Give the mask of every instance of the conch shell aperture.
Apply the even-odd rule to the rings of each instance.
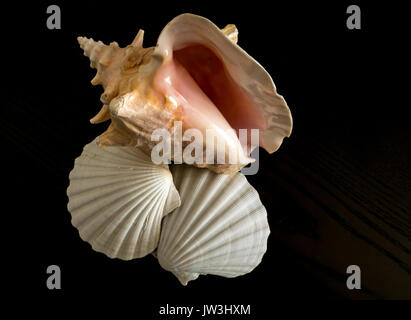
[[[97,68],[97,73],[92,82],[93,86],[99,84],[105,88],[101,98],[103,105],[99,113],[90,120],[93,124],[111,119],[109,127],[99,138],[100,146],[129,146],[138,147],[149,154],[158,142],[152,140],[152,134],[156,129],[163,128],[169,132],[172,140],[174,140],[173,128],[176,121],[181,121],[183,132],[194,127],[205,135],[207,130],[214,129],[225,144],[223,158],[227,159],[229,152],[234,150],[238,156],[236,163],[193,163],[197,166],[208,168],[218,173],[231,173],[237,171],[254,160],[250,156],[253,146],[242,143],[238,137],[238,129],[259,129],[259,145],[271,153],[278,149],[284,137],[288,137],[292,129],[292,119],[290,111],[284,99],[278,94],[271,78],[264,68],[236,44],[238,32],[234,25],[227,25],[222,31],[210,21],[202,17],[190,14],[181,14],[169,22],[160,34],[156,47],[143,48],[143,33],[141,29],[131,44],[121,49],[115,41],[108,45],[79,36],[78,40],[86,56],[90,58],[92,68]],[[201,147],[206,148],[206,140]]]

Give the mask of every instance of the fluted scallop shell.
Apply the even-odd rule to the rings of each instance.
[[[270,232],[265,209],[260,200],[257,192],[247,181],[244,175],[239,173],[227,175],[214,173],[208,170],[185,165],[175,165],[171,170],[182,201],[181,206],[163,219],[162,232],[156,255],[161,266],[175,275],[184,286],[188,281],[196,279],[200,274],[210,274],[228,277],[236,277],[250,272],[259,264],[267,248],[267,240]]]
[[[70,174],[70,183],[67,193],[69,199],[68,208],[72,216],[72,223],[78,230],[82,239],[90,243],[94,250],[103,253],[112,258],[118,258],[126,260],[145,256],[150,253],[157,247],[160,235],[161,218],[181,204],[178,192],[174,186],[172,176],[167,166],[159,166],[152,163],[150,157],[137,148],[127,147],[98,147],[98,138],[85,146],[81,156],[76,159],[74,167]]]

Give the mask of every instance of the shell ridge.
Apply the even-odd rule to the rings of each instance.
[[[207,200],[203,202],[205,207],[195,207],[193,208],[186,204],[185,204],[187,212],[192,211],[196,211],[203,219],[194,220],[190,223],[185,224],[185,232],[178,232],[179,237],[174,238],[174,242],[179,244],[179,249],[175,251],[175,258],[179,256],[179,252],[186,250],[186,246],[191,244],[193,239],[197,239],[198,241],[207,242],[202,238],[207,236],[208,232],[209,226],[221,219],[226,220],[222,217],[214,217],[206,212],[212,211],[211,212],[218,210],[226,211],[231,208],[226,207],[228,199],[224,199],[228,190],[233,192],[232,185],[237,183],[235,177],[228,176],[224,175],[224,181],[228,181],[223,189],[214,188],[214,193],[210,192],[209,197],[211,198],[217,193],[217,197],[212,201]],[[184,238],[184,241],[181,241],[187,231],[195,228],[196,232],[192,232],[190,236]],[[220,198],[225,200],[220,202]],[[235,204],[231,204],[231,206],[235,206]],[[248,190],[244,191],[248,193]]]
[[[177,257],[181,264],[185,264],[189,262],[188,261],[196,259],[201,255],[205,257],[206,255],[208,262],[211,258],[207,254],[224,246],[227,245],[224,241],[226,238],[225,232],[227,232],[227,229],[233,229],[237,228],[235,234],[240,234],[235,238],[231,238],[229,242],[230,246],[237,241],[243,238],[247,238],[249,236],[255,236],[256,239],[263,238],[263,236],[260,237],[258,233],[261,229],[255,228],[250,231],[249,232],[250,227],[246,223],[251,220],[253,222],[250,216],[246,215],[240,219],[227,226],[227,228],[220,231],[219,233],[207,232],[207,228],[203,230],[206,232],[205,236],[201,238],[201,241],[196,242],[196,246],[198,246],[198,243],[204,244],[205,243],[211,243],[208,251],[203,251],[200,253],[192,248],[186,252],[197,252],[188,257],[187,255]],[[248,255],[244,251],[250,247],[244,246],[242,249],[245,256]],[[242,228],[238,228],[239,225]],[[249,231],[247,232],[243,232],[243,231]],[[249,242],[252,243],[252,241]]]
[[[140,220],[143,218],[145,211],[144,212],[145,207],[140,205],[143,203],[142,199],[136,198],[128,202],[125,202],[122,207],[117,208],[117,210],[112,210],[115,212],[119,210],[124,210],[120,218],[118,223],[114,225],[112,220],[120,217],[118,215],[112,214],[110,219],[106,219],[100,227],[101,232],[90,241],[96,242],[101,237],[103,237],[101,244],[112,249],[112,256],[118,256],[122,248],[122,244],[126,245],[125,241],[127,232],[123,228],[124,224],[131,220],[134,220],[137,229],[141,231],[142,228]],[[108,241],[104,239],[107,232],[111,235],[111,239]],[[151,194],[151,199],[143,199],[146,200],[152,200],[155,196]],[[123,257],[126,255],[122,253],[119,257]],[[141,250],[145,249],[144,245]],[[145,216],[149,215],[146,212]],[[155,205],[155,202],[152,204]]]
[[[141,165],[148,165],[152,164],[151,159],[148,155],[144,154],[140,149],[126,146],[115,147],[113,146],[105,146],[101,147],[96,144],[93,149],[86,153],[85,154],[86,156],[90,155],[94,158],[99,158],[100,160],[113,161],[116,163],[120,161],[127,165],[136,166],[136,162],[142,162]]]
[[[136,244],[141,244],[141,249],[139,246],[135,245],[132,251],[131,257],[140,256],[141,252],[145,247],[147,251],[146,255],[155,249],[156,245],[153,247],[152,243],[158,243],[159,236],[160,224],[150,223],[153,227],[152,233],[147,233],[147,226],[151,220],[158,220],[159,215],[149,214],[155,209],[152,207],[161,207],[163,203],[157,203],[153,198],[157,199],[162,197],[160,192],[156,193],[158,194],[153,195],[150,203],[146,202],[143,206],[139,211],[139,213],[134,215],[134,217],[131,217],[132,212],[129,213],[129,216],[122,220],[126,223],[125,219],[134,221],[128,224],[128,228],[124,228],[123,231],[124,236],[120,245],[117,252],[114,254],[118,255],[123,249],[127,252],[127,248],[123,248],[129,244],[128,240],[133,239],[133,236],[138,235],[136,241],[132,241]],[[138,233],[134,233],[133,228],[140,230]]]
[[[181,185],[177,184],[176,186],[180,193],[189,192],[192,190],[194,191],[199,189],[202,184],[207,180],[206,177],[212,173],[207,172],[202,180],[195,185],[190,184],[189,179],[184,179],[181,181]],[[180,223],[178,227],[175,231],[173,236],[179,238],[184,237],[185,231],[189,226]],[[189,214],[189,210],[182,210],[178,216],[176,215],[172,216],[171,219],[177,221],[183,221],[186,215]],[[182,199],[182,204],[180,205],[190,209],[195,201],[194,197],[189,201],[185,201],[187,200]],[[174,169],[173,173],[177,172],[185,165],[179,165],[179,167]]]
[[[86,192],[92,191],[97,185],[101,185],[101,182],[105,180],[103,176],[93,176],[87,178],[91,185],[81,187],[74,191],[71,191],[72,185],[68,187],[68,193],[71,197],[75,197]],[[127,183],[127,186],[131,185],[135,185],[136,181],[134,176],[132,176],[125,174],[119,175],[117,174],[112,177],[108,183],[105,183],[101,190],[104,190],[104,188],[112,188],[118,185],[118,184],[122,184]],[[83,178],[78,177],[74,176],[71,180],[82,180]]]
[[[94,200],[98,200],[103,199],[102,201],[106,202],[114,198],[119,194],[123,194],[123,196],[127,196],[131,193],[137,192],[136,195],[140,195],[144,191],[144,187],[151,185],[150,181],[142,180],[143,184],[136,184],[135,179],[131,179],[125,183],[122,181],[111,184],[106,184],[100,187],[91,194],[85,195],[83,194],[91,190],[85,190],[85,192],[80,191],[76,192],[72,191],[72,187],[69,186],[70,191],[68,195],[71,197],[71,201],[69,201],[70,206],[70,210],[74,210],[78,209],[83,206],[87,206],[88,197],[92,197]],[[73,202],[77,202],[78,207],[72,205]],[[121,189],[116,187],[121,184]],[[95,196],[96,191],[98,193],[98,197]],[[89,205],[93,206],[93,203],[89,203]],[[82,201],[87,202],[83,203]]]

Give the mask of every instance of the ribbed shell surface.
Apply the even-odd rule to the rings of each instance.
[[[176,187],[179,191],[181,199],[181,206],[172,213],[164,218],[159,246],[156,253],[161,267],[174,273],[182,284],[186,285],[188,281],[196,279],[200,274],[210,274],[228,277],[234,277],[245,274],[253,270],[260,262],[266,250],[268,236],[270,232],[268,224],[266,211],[260,200],[257,192],[248,182],[244,175],[239,173],[227,175],[223,174],[217,174],[208,170],[185,165],[174,165],[171,169]]]
[[[160,235],[161,219],[180,204],[180,199],[177,191],[174,186],[172,176],[167,166],[159,166],[152,163],[150,157],[137,148],[127,147],[99,147],[97,139],[85,146],[81,156],[76,159],[74,167],[70,174],[70,183],[67,193],[69,198],[68,209],[72,216],[72,223],[79,231],[81,238],[91,244],[94,250],[103,253],[112,258],[117,258],[128,260],[145,256],[151,252],[157,247]]]

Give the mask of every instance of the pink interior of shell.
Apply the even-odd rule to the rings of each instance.
[[[238,84],[238,79],[232,78],[220,57],[209,48],[200,44],[190,44],[173,52],[173,58],[162,66],[156,75],[155,83],[166,95],[172,101],[181,107],[183,118],[183,129],[194,128],[202,130],[210,128],[218,128],[224,130],[231,128],[235,129],[238,136],[238,129],[248,129],[248,145],[250,141],[250,129],[266,129],[266,121],[261,111],[256,107],[248,93]],[[251,152],[248,147],[247,153]]]

